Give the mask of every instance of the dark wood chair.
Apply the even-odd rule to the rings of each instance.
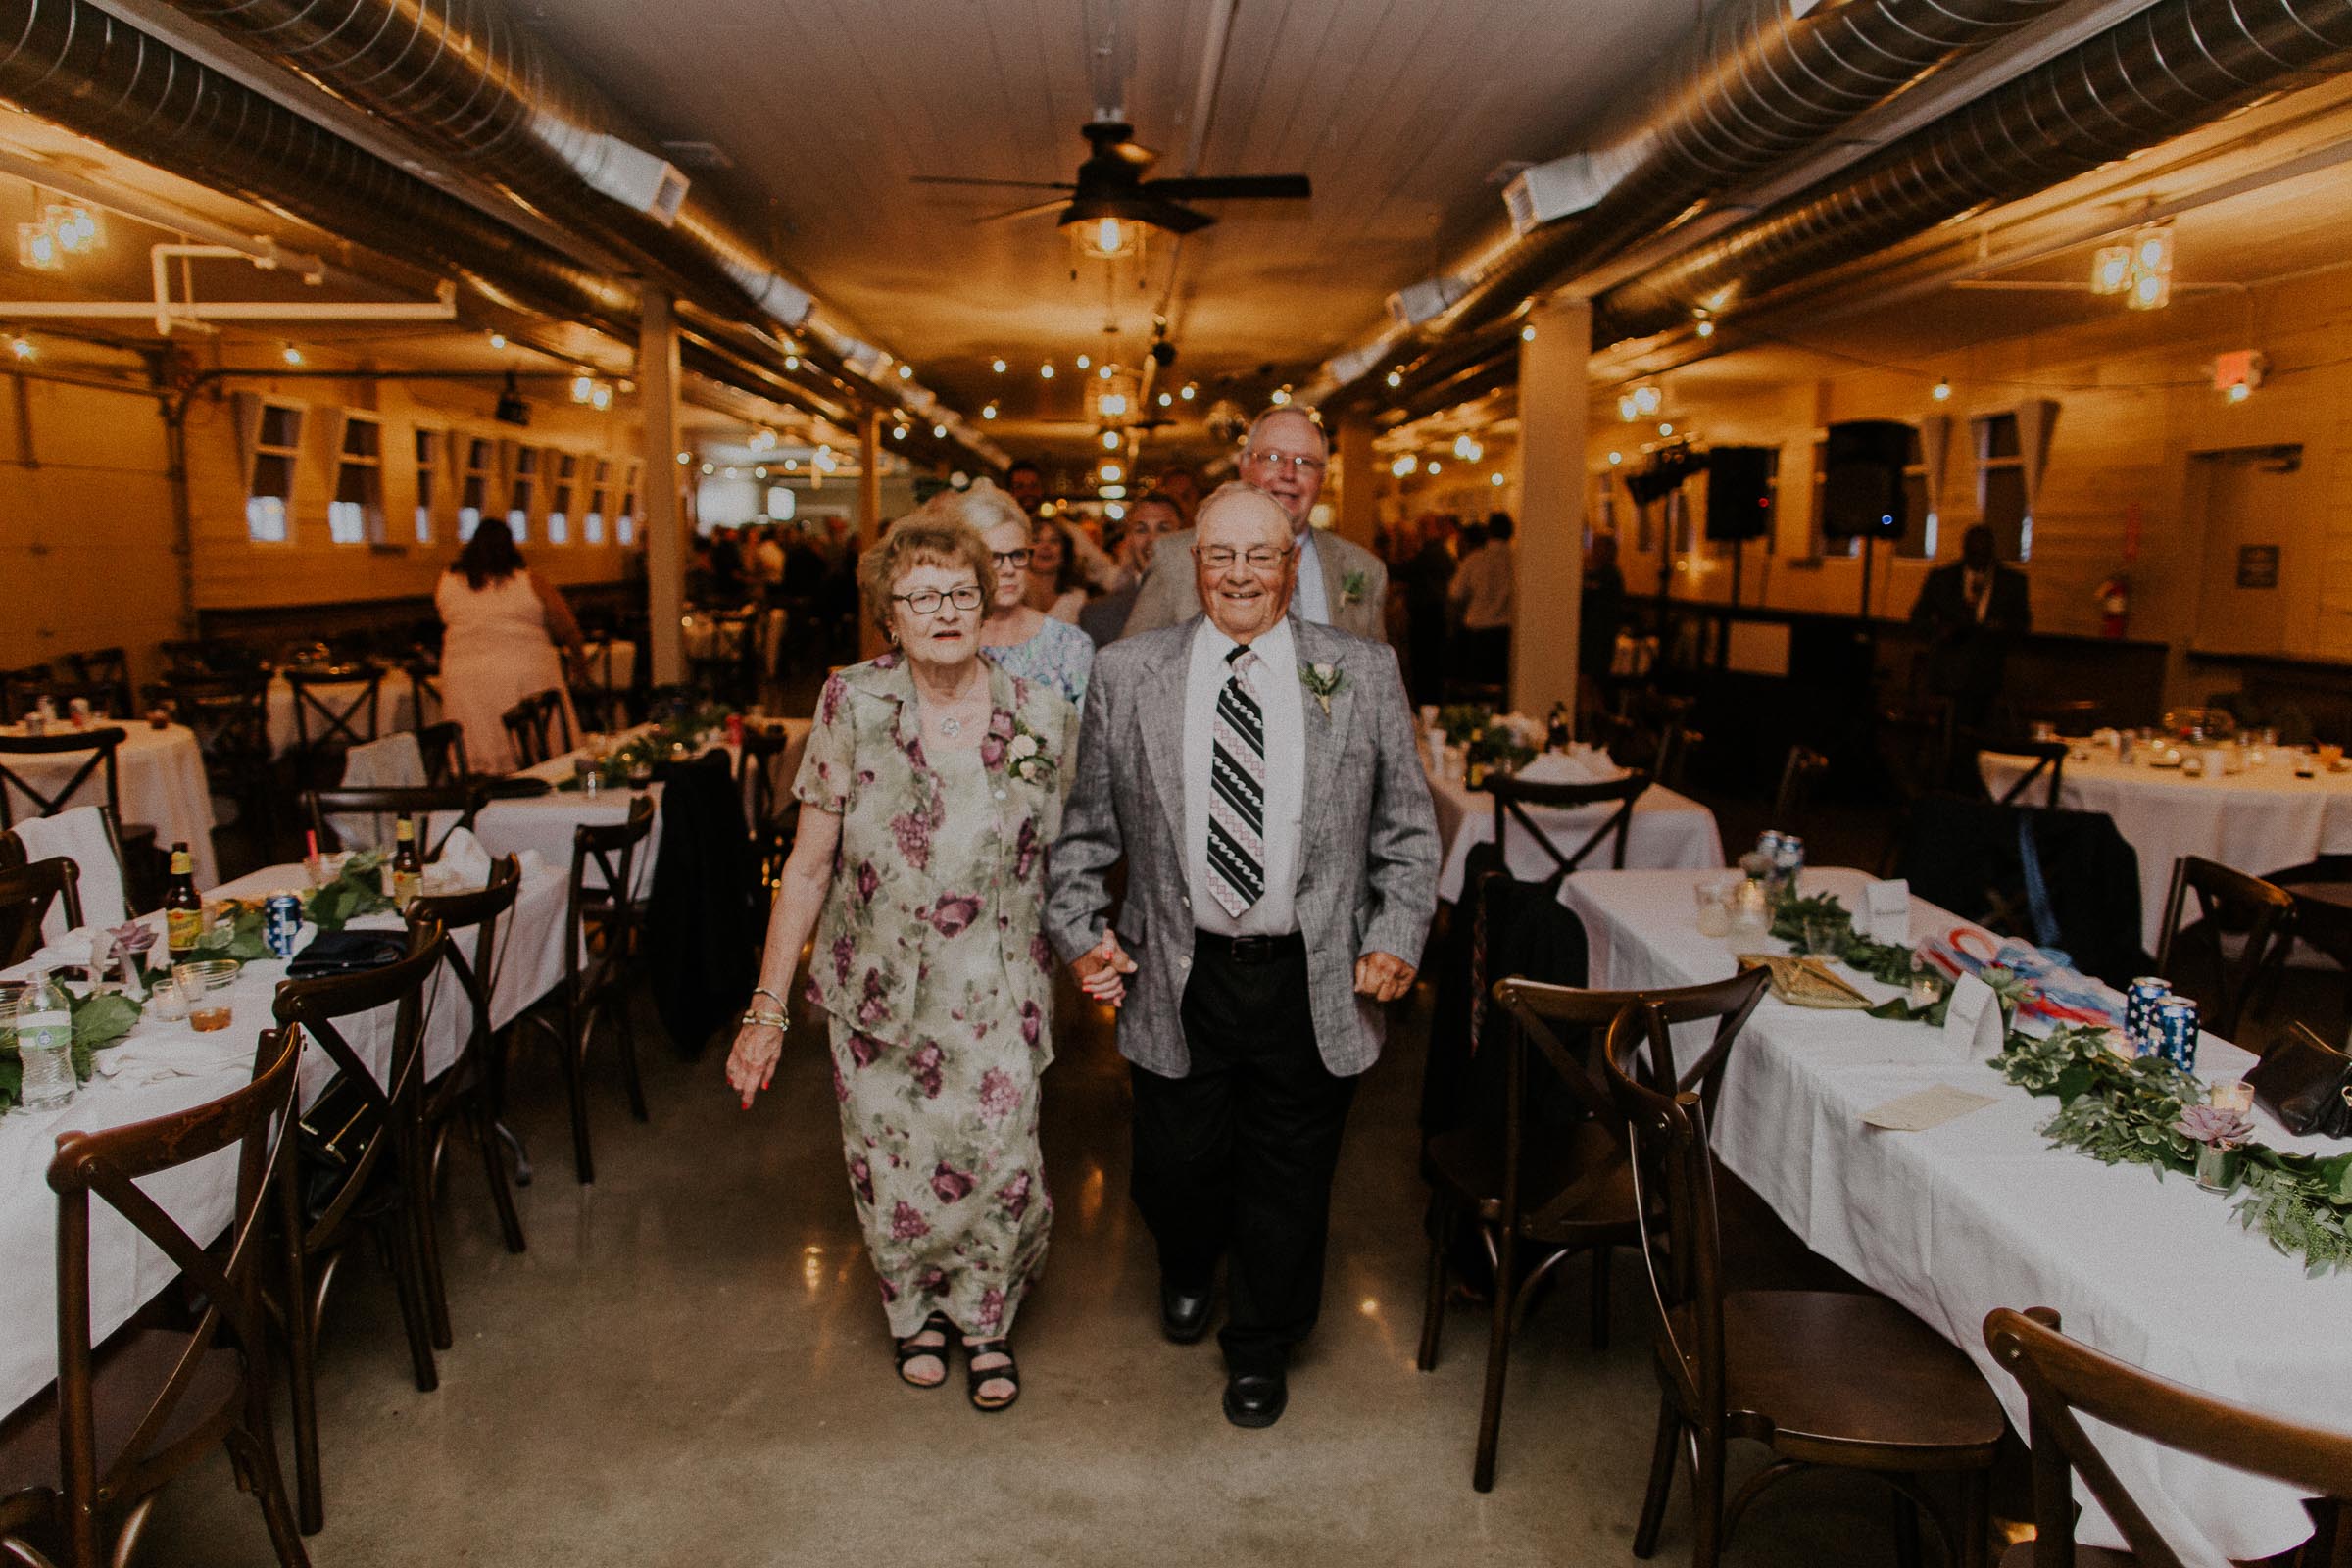
[[[1461,1217],[1471,1216],[1494,1269],[1487,1370],[1473,1473],[1475,1489],[1493,1489],[1510,1344],[1535,1297],[1568,1256],[1592,1253],[1591,1335],[1596,1348],[1606,1346],[1612,1249],[1639,1245],[1633,1168],[1621,1118],[1592,1058],[1591,1039],[1630,1006],[1656,1004],[1673,1023],[1716,1019],[1714,1043],[1690,1075],[1710,1101],[1731,1044],[1764,995],[1767,977],[1759,970],[1711,984],[1671,990],[1608,992],[1550,985],[1514,977],[1494,985],[1494,1005],[1510,1019],[1500,1044],[1507,1054],[1502,1128],[1476,1126],[1441,1133],[1427,1145],[1425,1166],[1440,1200],[1429,1256],[1427,1292],[1417,1365],[1426,1372],[1438,1364],[1446,1282],[1446,1260]],[[1566,1130],[1539,1126],[1530,1104],[1531,1054],[1539,1054],[1588,1113]],[[1523,1247],[1536,1254],[1532,1267],[1519,1265]],[[1573,1048],[1556,1030],[1583,1035]]]
[[[576,660],[579,677],[571,686],[572,704],[583,724],[594,731],[608,731],[625,727],[626,692],[615,684],[616,662],[612,641],[609,638],[595,638],[583,645]]]
[[[0,864],[0,969],[25,962],[44,945],[42,927],[52,906],[62,899],[68,930],[77,928],[84,922],[78,890],[79,868],[74,860],[63,856],[25,863],[20,847],[12,834],[0,838],[0,846],[14,846],[16,865]]]
[[[16,797],[22,795],[32,808],[30,815],[50,818],[75,808],[75,798],[95,779],[100,783],[101,805],[110,828],[128,905],[131,888],[144,885],[138,877],[149,876],[158,853],[156,828],[151,824],[122,822],[121,812],[118,752],[127,736],[122,727],[109,726],[35,737],[0,735],[0,829],[12,827],[18,818]],[[45,788],[8,760],[12,758],[72,758],[86,751],[88,755],[58,789]]]
[[[1810,1466],[1833,1465],[1870,1473],[1890,1485],[1897,1499],[1898,1543],[1910,1557],[1922,1504],[1917,1478],[1940,1471],[1958,1475],[1961,1520],[1950,1556],[1965,1568],[1983,1568],[1989,1547],[1988,1473],[2006,1425],[1999,1404],[1966,1356],[1894,1302],[1879,1295],[1807,1291],[1726,1291],[1710,1130],[1714,1082],[1726,1066],[1724,1039],[1687,1069],[1677,1065],[1668,1006],[1654,1002],[1626,1008],[1608,1028],[1603,1061],[1612,1097],[1630,1129],[1639,1231],[1653,1293],[1657,1370],[1664,1389],[1648,1485],[1633,1544],[1637,1558],[1655,1552],[1680,1453],[1692,1460],[1695,1522],[1692,1568],[1714,1568],[1742,1510],[1760,1491]],[[1776,1457],[1725,1502],[1726,1448],[1734,1437],[1767,1444]]]
[[[207,1104],[104,1131],[61,1133],[46,1178],[57,1197],[57,1382],[0,1423],[0,1557],[43,1563],[26,1535],[44,1531],[63,1538],[68,1568],[96,1568],[128,1561],[156,1492],[222,1445],[239,1487],[256,1496],[281,1568],[307,1568],[307,1558],[281,1478],[273,1431],[261,1279],[272,1247],[299,1222],[289,1131],[298,1088],[299,1032],[281,1028],[261,1034],[253,1077],[244,1087]],[[91,1222],[94,1202],[111,1209],[180,1269],[188,1295],[201,1303],[188,1330],[135,1324],[92,1345]],[[224,1239],[210,1250],[168,1215],[138,1183],[235,1149],[236,1197]]]
[[[1511,774],[1492,773],[1481,787],[1494,797],[1494,842],[1503,853],[1502,864],[1508,864],[1506,835],[1510,821],[1516,820],[1564,875],[1580,868],[1603,841],[1612,841],[1608,864],[1615,869],[1624,869],[1634,808],[1652,781],[1647,772],[1633,770],[1621,779],[1587,783],[1533,782]],[[1529,807],[1568,810],[1613,803],[1617,808],[1605,816],[1573,852],[1564,849],[1529,814]]]
[[[1704,738],[1690,725],[1695,706],[1692,698],[1669,695],[1652,690],[1630,694],[1625,710],[1598,726],[1603,744],[1616,762],[1647,772],[1655,781],[1671,789],[1682,789],[1690,757]]]
[[[1778,828],[1795,829],[1802,827],[1808,819],[1815,790],[1830,770],[1830,758],[1816,750],[1799,744],[1789,747],[1776,795],[1771,821]]]
[[[2064,1335],[2057,1312],[2039,1307],[2021,1312],[2001,1307],[1988,1314],[1982,1331],[1992,1356],[2017,1379],[2028,1399],[2035,1538],[2011,1547],[2001,1559],[2006,1568],[2186,1568],[2109,1466],[2081,1424],[2081,1416],[2221,1465],[2283,1482],[2311,1497],[2352,1498],[2352,1435],[2303,1425],[2205,1395],[2101,1353]],[[2131,1555],[2076,1546],[2073,1475],[2078,1474],[2131,1547]]]
[[[318,835],[321,847],[360,850],[391,847],[395,833],[394,819],[405,814],[419,820],[419,853],[427,861],[437,858],[451,834],[460,826],[471,831],[489,796],[486,786],[463,782],[455,785],[320,789],[304,792],[306,825]],[[368,843],[345,844],[334,822],[368,817],[375,827]]]
[[[2001,806],[2030,805],[2028,798],[2038,781],[2046,780],[2046,796],[2041,804],[2054,810],[2062,806],[2063,768],[2071,751],[2067,743],[1986,735],[1972,731],[1963,736],[1972,753],[1990,752],[2032,760],[2033,765],[1993,799]]]
[[[2217,981],[2216,996],[2199,1020],[2202,1028],[2225,1038],[2235,1038],[2251,996],[2276,963],[2282,963],[2291,936],[2295,900],[2283,888],[2198,856],[2176,858],[2160,931],[2156,973],[2175,982],[2189,946],[2208,948]],[[2197,901],[2196,916],[2184,930],[2182,922],[2188,893],[2193,890]],[[2224,934],[2244,939],[2233,957],[2224,944]]]
[[[285,755],[296,782],[331,783],[341,772],[341,758],[352,747],[382,738],[380,715],[383,673],[380,668],[354,664],[292,665],[280,671],[291,689],[295,738]]]
[[[440,724],[446,710],[441,693],[438,663],[428,657],[416,657],[404,663],[403,668],[410,681],[412,690],[411,726],[421,735],[426,728]]]
[[[799,803],[776,779],[777,764],[790,747],[786,731],[754,725],[746,728],[736,779],[745,809],[762,887],[773,889],[780,880],[797,822]]]
[[[471,777],[471,767],[466,749],[462,724],[454,720],[446,720],[420,727],[416,733],[427,786],[443,787],[462,785]]]
[[[325,1051],[337,1072],[301,1117],[298,1142],[306,1200],[298,1230],[300,1273],[308,1288],[283,1303],[291,1377],[298,1494],[303,1529],[314,1533],[324,1522],[314,1361],[327,1295],[348,1245],[362,1229],[371,1231],[388,1258],[419,1393],[438,1387],[434,1349],[451,1344],[429,1192],[429,1158],[424,1145],[422,1042],[426,985],[442,960],[443,935],[436,925],[411,925],[407,956],[394,964],[351,974],[281,982],[272,1004],[278,1023],[297,1025]],[[377,1077],[338,1025],[385,1007],[395,1009],[382,1077]]]
[[[54,671],[48,662],[41,662],[0,670],[0,721],[17,722],[35,706],[41,693],[53,679]]]
[[[524,697],[501,715],[518,768],[533,766],[573,748],[573,741],[562,691],[551,689]]]
[[[479,1151],[507,1250],[520,1254],[526,1249],[498,1129],[503,1110],[506,1070],[506,1044],[491,1022],[491,996],[496,984],[499,923],[514,907],[521,879],[518,861],[512,854],[495,859],[484,888],[461,893],[424,896],[413,901],[406,914],[413,927],[438,925],[449,938],[444,947],[444,963],[456,982],[471,1020],[468,1036],[453,1065],[426,1085],[426,1120],[433,1171],[438,1175],[450,1132],[461,1120]],[[466,930],[475,933],[470,955],[457,938]]]
[[[170,709],[177,722],[186,725],[195,736],[203,760],[210,794],[236,803],[239,820],[255,828],[267,842],[280,813],[280,802],[271,780],[272,750],[268,725],[268,673],[260,670],[223,674],[175,672],[148,688],[150,702]]]
[[[595,1180],[586,1105],[585,1065],[599,1018],[610,1012],[619,1043],[620,1066],[633,1116],[641,1123],[650,1120],[639,1072],[625,978],[636,952],[640,910],[632,895],[637,856],[651,835],[654,819],[653,800],[641,795],[632,799],[626,820],[620,824],[576,826],[567,896],[564,981],[517,1022],[547,1034],[555,1044],[569,1100],[577,1179],[584,1185]]]
[[[546,755],[552,758],[572,751],[577,743],[565,692],[558,688],[549,688],[526,700],[536,704],[539,711],[539,722]]]
[[[110,695],[109,710],[125,718],[137,716],[136,700],[130,674],[126,649],[118,646],[68,655],[67,661],[75,680],[84,687],[108,691]]]

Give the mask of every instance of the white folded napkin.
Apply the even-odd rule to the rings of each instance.
[[[186,1024],[145,1020],[118,1044],[95,1052],[92,1065],[96,1076],[137,1085],[176,1077],[204,1076],[250,1065],[256,1052],[257,1030],[239,1018],[230,1028],[200,1033]],[[239,999],[247,1005],[261,1004],[266,998]]]
[[[487,883],[494,858],[470,830],[461,826],[451,830],[435,859],[435,865],[454,883],[468,888],[480,888]]]
[[[1623,769],[1617,767],[1605,753],[1596,748],[1576,743],[1566,752],[1544,752],[1520,768],[1516,776],[1529,782],[1545,783],[1595,783],[1623,777]]]

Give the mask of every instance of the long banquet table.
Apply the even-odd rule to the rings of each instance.
[[[186,1024],[145,1019],[120,1044],[97,1054],[98,1072],[71,1104],[52,1112],[9,1111],[0,1122],[0,1415],[39,1394],[56,1376],[55,1236],[57,1202],[44,1178],[58,1133],[113,1127],[187,1108],[226,1094],[248,1079],[257,1033],[270,1022],[272,994],[287,965],[273,960],[246,963],[232,992],[234,1021],[229,1029],[201,1035]],[[494,1025],[510,1022],[563,978],[565,885],[563,871],[528,859],[514,908],[503,923],[491,1006]],[[103,1204],[92,1205],[91,1332],[103,1340],[176,1276],[174,1265]],[[199,1239],[218,1235],[232,1216],[235,1151],[228,1151],[141,1184],[179,1224]],[[470,1026],[462,992],[443,968],[428,994],[424,1047],[428,1074],[452,1065]],[[379,1073],[389,1054],[392,1009],[384,1008],[347,1026],[349,1044]],[[302,885],[302,866],[268,867],[217,890],[222,897],[252,897]],[[306,1106],[332,1077],[332,1060],[313,1042],[300,1063],[301,1092]],[[86,960],[89,932],[71,934],[28,965],[6,971],[6,978],[21,978],[39,964]],[[385,913],[354,924],[398,929],[399,917]]]
[[[1937,1030],[1842,1011],[1798,1009],[1766,998],[1733,1052],[1711,1131],[1720,1159],[1767,1200],[1809,1248],[1903,1304],[1970,1354],[2023,1432],[2024,1396],[1984,1351],[1980,1325],[1994,1306],[2057,1308],[2069,1334],[2111,1354],[2211,1394],[2324,1426],[2352,1427],[2352,1338],[2335,1330],[2352,1310],[2352,1277],[2306,1278],[2301,1265],[2235,1224],[2226,1200],[2142,1166],[2107,1166],[2039,1136],[2057,1103],[2011,1087],[1972,1053],[1954,1053]],[[2122,1482],[2188,1561],[2255,1560],[2288,1549],[2309,1536],[2309,1520],[2289,1490],[2132,1439],[2101,1444]],[[1614,989],[1694,984],[1732,974],[1737,944],[1695,932],[1691,875],[1657,871],[1595,871],[1570,877],[1561,895],[1589,932],[1592,985]],[[1922,1133],[1868,1128],[1861,1113],[1899,1095],[1946,1084],[1993,1097],[1995,1103]],[[2199,1073],[2210,1079],[2238,1077],[2254,1058],[2208,1035],[2200,1048]],[[1827,868],[1804,873],[1803,892],[1833,892],[1858,909],[1864,873]],[[1947,933],[1964,922],[1914,899],[1911,937]],[[2291,1135],[2259,1111],[2260,1138],[2280,1149],[2326,1147]],[[2090,1504],[2082,1539],[2120,1544]],[[1844,971],[1876,1003],[1894,989]]]
[[[166,850],[178,841],[189,845],[198,886],[209,886],[218,876],[212,834],[214,820],[203,756],[195,734],[184,725],[173,723],[159,730],[143,720],[105,720],[92,727],[121,727],[125,738],[116,752],[121,822],[153,825],[160,845]],[[42,789],[55,791],[66,785],[90,754],[27,755],[4,759],[9,768]],[[94,773],[66,805],[78,806],[104,804],[103,778]],[[22,725],[0,727],[0,733],[22,737]],[[54,726],[49,734],[72,733]],[[16,804],[21,810],[27,805],[21,797]]]
[[[2174,862],[2180,856],[2198,855],[2260,877],[2306,863],[2322,855],[2352,853],[2352,771],[2295,778],[2291,751],[2272,748],[2263,763],[2235,774],[2187,776],[2180,769],[2119,761],[2107,749],[2079,747],[2063,767],[2060,807],[2108,814],[2138,856],[2143,944],[2155,952]],[[1979,772],[1996,799],[2033,765],[2033,759],[1987,751],[1979,756]],[[2041,805],[2043,785],[2038,779],[2028,797]]]
[[[1654,783],[1636,802],[1628,836],[1628,867],[1709,869],[1725,865],[1719,827],[1712,812],[1700,803]],[[1471,848],[1494,840],[1494,798],[1431,766],[1425,753],[1424,770],[1432,795],[1443,851],[1438,894],[1446,903],[1459,901]],[[1528,812],[1565,853],[1570,853],[1616,809],[1605,805],[1565,810],[1535,806]],[[1516,823],[1506,835],[1507,861],[1514,877],[1540,879],[1555,872],[1558,866]],[[1606,854],[1606,845],[1594,851],[1596,857]]]

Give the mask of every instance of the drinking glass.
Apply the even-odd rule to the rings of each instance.
[[[172,974],[186,1007],[187,1022],[198,1032],[210,1032],[228,1028],[232,1020],[232,990],[242,965],[234,959],[206,959],[175,964]]]
[[[1722,938],[1730,933],[1733,916],[1729,886],[1718,880],[1705,880],[1694,885],[1697,932],[1703,937]]]
[[[1943,977],[1915,951],[1910,961],[1910,972],[1905,1001],[1915,1009],[1933,1006],[1944,994]]]
[[[1732,897],[1732,936],[1742,941],[1759,942],[1768,935],[1772,921],[1770,901],[1765,885],[1756,879],[1742,879],[1735,886]]]
[[[1805,919],[1801,927],[1802,951],[1805,955],[1835,958],[1841,952],[1844,923],[1835,918],[1817,917]]]

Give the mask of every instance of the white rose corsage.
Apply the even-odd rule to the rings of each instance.
[[[1012,737],[1005,748],[1008,769],[1015,779],[1034,785],[1044,785],[1053,778],[1056,761],[1045,752],[1043,743],[1038,734],[1016,718]]]

